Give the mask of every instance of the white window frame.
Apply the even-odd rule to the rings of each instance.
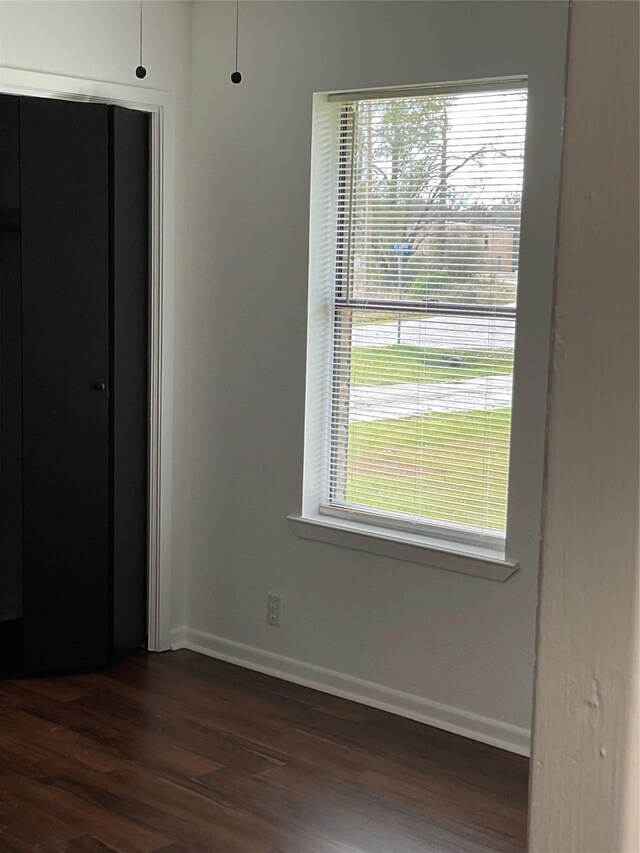
[[[528,177],[549,150],[541,127],[532,127],[529,96],[521,222],[518,309],[515,353],[508,511],[506,537],[498,542],[466,540],[458,527],[450,541],[443,534],[444,524],[432,529],[426,524],[398,523],[391,530],[378,515],[370,520],[359,510],[335,510],[324,503],[327,491],[331,372],[328,368],[328,309],[326,290],[318,286],[335,269],[336,233],[328,233],[327,223],[335,223],[336,199],[335,180],[328,188],[326,153],[318,150],[321,124],[340,121],[332,101],[354,98],[459,91],[519,84],[531,91],[526,75],[360,92],[317,93],[314,98],[311,187],[308,326],[303,485],[301,511],[288,516],[291,529],[301,538],[497,581],[505,581],[518,570],[519,555],[525,553],[538,536],[542,485],[548,361],[557,186],[544,197],[536,196]],[[337,162],[330,164],[331,173],[337,175]]]

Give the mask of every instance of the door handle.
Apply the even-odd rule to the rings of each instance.
[[[103,382],[95,382],[97,383],[93,383],[93,390],[95,390],[99,392],[105,392],[107,389],[107,385]]]

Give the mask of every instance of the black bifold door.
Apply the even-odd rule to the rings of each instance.
[[[113,106],[1,95],[0,100],[0,480],[0,643],[4,632],[6,649],[17,650],[17,668],[27,674],[79,671],[106,665],[146,642],[147,515],[148,119],[146,114]]]

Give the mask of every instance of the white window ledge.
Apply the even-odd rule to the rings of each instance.
[[[291,514],[288,519],[291,530],[301,538],[415,563],[457,573],[465,574],[500,582],[504,582],[518,570],[518,563],[505,558],[501,555],[483,548],[452,543],[406,532],[394,531],[366,524],[319,516],[304,517]]]

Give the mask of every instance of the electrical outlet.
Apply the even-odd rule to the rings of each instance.
[[[267,597],[267,616],[266,620],[268,624],[274,627],[280,627],[281,603],[281,595],[269,593]]]

